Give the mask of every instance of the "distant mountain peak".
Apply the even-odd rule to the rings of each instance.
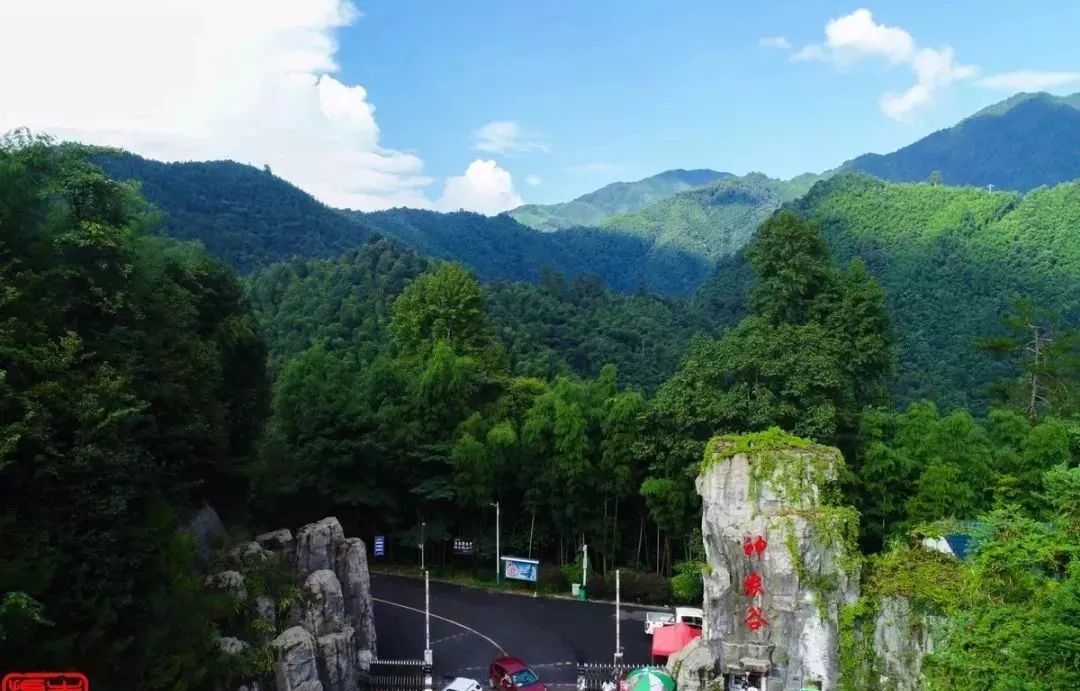
[[[890,154],[865,154],[843,164],[840,170],[857,170],[894,182],[923,182],[937,171],[946,185],[993,185],[999,188],[1023,191],[1080,178],[1080,93],[1065,97],[1039,92],[1017,94],[981,110],[952,127],[935,132]]]
[[[1080,92],[1067,96],[1058,96],[1044,92],[1020,92],[1004,100],[986,107],[969,116],[966,120],[982,117],[1002,116],[1018,106],[1034,101],[1049,105],[1059,105],[1080,109]]]
[[[613,216],[633,212],[682,192],[704,186],[733,175],[708,169],[672,169],[636,181],[611,183],[599,189],[580,196],[568,202],[546,205],[525,205],[507,212],[511,217],[523,224],[541,230],[554,230],[562,228],[599,225]]]

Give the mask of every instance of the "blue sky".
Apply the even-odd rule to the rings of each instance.
[[[443,210],[463,208],[493,215],[522,203],[565,201],[615,180],[633,180],[675,167],[705,167],[740,173],[756,170],[782,177],[830,168],[860,153],[892,151],[1020,90],[1080,91],[1080,55],[1075,36],[1080,20],[1080,1],[892,0],[868,4],[825,1],[641,0],[230,0],[8,0],[4,18],[19,29],[0,40],[0,62],[27,66],[5,74],[5,101],[0,104],[0,132],[20,125],[64,139],[118,146],[161,161],[229,159],[271,169],[330,205],[369,210],[403,205]]]
[[[777,177],[826,169],[863,152],[893,150],[1011,94],[1008,88],[984,88],[969,80],[937,91],[932,102],[902,122],[884,115],[877,102],[882,91],[907,89],[915,81],[911,71],[882,60],[858,60],[846,67],[824,62],[792,62],[787,51],[759,46],[761,37],[785,36],[795,48],[823,41],[825,23],[863,6],[847,2],[538,2],[372,0],[362,3],[363,18],[339,33],[341,75],[366,87],[387,146],[415,150],[424,157],[426,172],[436,177],[453,175],[476,155],[470,133],[491,120],[512,120],[547,143],[549,149],[495,157],[512,174],[517,191],[529,202],[562,201],[616,179],[635,179],[673,167],[706,167],[742,173],[757,169]],[[1080,70],[1075,28],[1080,26],[1080,2],[878,2],[869,6],[876,22],[905,29],[922,47],[953,47],[958,61],[988,75],[1023,70],[1070,72]],[[1076,82],[1051,90],[1063,93],[1080,90]],[[539,176],[540,186],[525,185],[526,175]]]

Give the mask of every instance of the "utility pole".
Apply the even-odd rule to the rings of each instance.
[[[623,653],[621,645],[620,627],[621,619],[620,613],[621,605],[621,598],[620,593],[621,589],[620,570],[616,569],[615,572],[615,642],[614,665],[621,665]]]
[[[987,186],[988,192],[992,193],[994,186],[993,184],[988,184]]]
[[[421,569],[425,571],[425,543],[426,541],[425,536],[425,532],[426,522],[422,520],[421,523],[420,552],[420,561]]]
[[[500,534],[500,506],[498,501],[492,503],[496,510],[496,582],[501,583],[501,557]]]
[[[583,543],[583,564],[582,583],[582,587],[585,587],[587,584],[588,560],[587,551],[587,544]]]
[[[431,673],[431,666],[433,663],[433,656],[431,653],[431,584],[428,579],[428,572],[424,570],[423,575],[423,654],[424,676],[428,677]],[[424,681],[424,688],[431,689],[431,683],[427,677]]]

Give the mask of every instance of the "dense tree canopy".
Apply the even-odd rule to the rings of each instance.
[[[0,493],[0,591],[5,591],[0,638],[0,660],[18,660],[24,668],[77,668],[95,676],[95,689],[170,689],[201,682],[215,657],[205,604],[191,572],[190,553],[175,524],[196,501],[212,500],[223,509],[244,509],[246,489],[239,464],[251,454],[259,436],[265,400],[265,347],[236,278],[201,250],[143,233],[148,211],[134,188],[108,179],[98,168],[19,131],[0,143]]]
[[[549,583],[580,577],[579,548],[590,545],[590,589],[602,595],[611,569],[624,568],[624,586],[655,602],[699,600],[702,544],[694,478],[708,437],[777,427],[843,449],[846,499],[860,510],[866,597],[902,596],[953,623],[925,664],[930,688],[1074,688],[1080,601],[1080,411],[1076,287],[1080,282],[1080,187],[1075,182],[1021,196],[933,184],[895,185],[848,173],[817,184],[804,198],[773,214],[780,192],[761,180],[764,203],[730,177],[662,202],[672,211],[690,199],[717,202],[711,213],[685,215],[703,235],[683,234],[675,220],[634,233],[583,229],[537,234],[509,218],[399,210],[369,214],[328,210],[269,174],[228,163],[173,167],[97,150],[89,151],[123,175],[140,178],[165,215],[147,204],[133,185],[112,180],[86,159],[88,151],[16,134],[0,144],[0,613],[0,658],[88,670],[103,689],[211,688],[223,681],[213,638],[226,630],[218,606],[202,589],[190,542],[177,529],[192,507],[209,500],[230,520],[272,529],[337,514],[352,535],[389,535],[390,561],[412,562],[413,548],[425,544],[428,562],[491,574],[493,502],[501,507],[503,550],[541,558]],[[687,237],[721,256],[712,279],[691,300],[652,296],[652,275],[683,291],[702,264],[657,268],[695,256]],[[923,538],[954,531],[972,536],[970,560],[949,560],[920,548]],[[164,221],[166,234],[198,239],[249,274],[243,283],[202,249],[152,232]],[[478,553],[462,559],[448,549],[454,537],[474,538]],[[729,212],[753,241],[729,243]],[[1016,623],[1026,615],[1041,618],[1040,636]],[[238,189],[252,199],[232,207]]]

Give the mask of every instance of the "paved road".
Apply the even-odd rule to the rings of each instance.
[[[543,681],[557,685],[575,682],[577,661],[612,662],[615,644],[614,606],[608,604],[549,599],[489,592],[450,584],[431,582],[431,636],[436,676],[465,676],[484,681],[488,664],[498,655],[504,653],[519,657],[532,666]],[[372,581],[379,658],[421,658],[424,646],[424,586],[421,580],[373,574]],[[650,640],[643,633],[645,609],[623,607],[620,628],[625,661],[648,662]]]

